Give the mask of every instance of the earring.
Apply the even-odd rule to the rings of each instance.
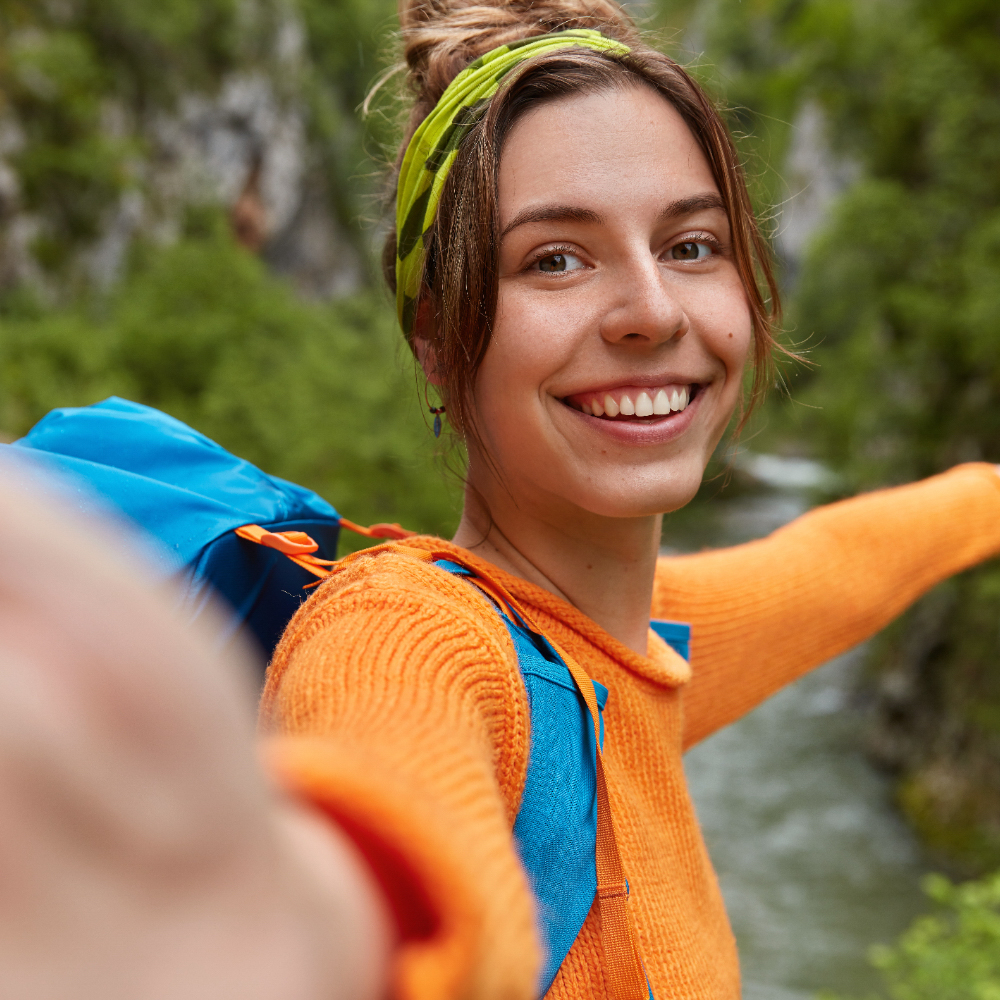
[[[446,406],[443,405],[439,407],[429,407],[429,412],[434,415],[433,429],[434,437],[439,439],[442,427],[441,414],[446,413]]]

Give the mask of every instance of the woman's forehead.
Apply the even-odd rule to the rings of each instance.
[[[556,203],[575,206],[600,216],[633,210],[661,214],[663,206],[685,199],[718,192],[716,183],[704,154],[684,120],[668,101],[648,87],[636,86],[559,99],[532,110],[517,122],[505,142],[499,170],[499,201],[501,230],[530,208]]]

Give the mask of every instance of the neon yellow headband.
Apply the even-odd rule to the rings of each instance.
[[[396,259],[397,315],[404,333],[409,335],[412,329],[422,276],[424,237],[433,223],[444,184],[456,157],[461,142],[482,116],[505,75],[517,65],[539,54],[578,46],[616,54],[626,54],[631,50],[622,43],[609,39],[592,29],[577,29],[548,34],[498,47],[481,56],[462,71],[448,86],[435,107],[419,126],[408,144],[399,173],[396,207],[397,255]]]

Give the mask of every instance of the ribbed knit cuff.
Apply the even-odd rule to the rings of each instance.
[[[444,1000],[463,995],[476,956],[478,931],[482,921],[458,860],[450,857],[447,837],[425,813],[425,807],[393,776],[373,773],[370,761],[359,760],[349,747],[331,737],[270,737],[263,748],[265,766],[286,792],[326,814],[356,845],[372,871],[396,920],[400,938],[390,979],[394,1000]]]

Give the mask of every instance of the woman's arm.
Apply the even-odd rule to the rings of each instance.
[[[237,656],[221,654],[172,615],[172,594],[159,593],[143,582],[144,565],[121,556],[129,541],[102,524],[78,523],[64,511],[46,511],[29,486],[6,464],[0,467],[0,961],[4,997],[10,1000],[143,1000],[244,998],[248,1000],[378,1000],[386,994],[395,928],[372,873],[352,839],[314,810],[269,787],[257,761],[251,667]]]
[[[686,747],[741,716],[793,679],[873,635],[935,584],[1000,552],[1000,477],[992,464],[967,464],[918,483],[861,496],[812,511],[767,538],[732,548],[660,560],[654,594],[653,616],[692,622],[692,679],[684,694]]]
[[[277,655],[263,705],[272,729],[262,748],[253,731],[253,668],[236,654],[223,654],[171,612],[172,597],[143,584],[144,564],[119,555],[129,540],[105,525],[77,523],[64,511],[43,511],[32,491],[6,465],[0,472],[0,956],[5,996],[15,1000],[167,1000],[174,997],[310,1000],[467,997],[533,997],[539,958],[532,897],[512,847],[510,830],[527,767],[527,701],[507,632],[487,601],[464,583],[410,558],[399,579],[365,578],[335,601],[318,596],[299,616]],[[433,607],[434,582],[445,584],[442,602]]]
[[[341,565],[291,622],[272,662],[261,706],[262,724],[270,735],[270,760],[285,786],[361,835],[362,848],[371,841],[373,865],[391,894],[392,871],[408,871],[406,884],[420,886],[424,900],[392,899],[404,933],[393,966],[394,987],[400,997],[439,998],[462,996],[526,998],[534,995],[539,958],[531,894],[512,845],[511,832],[527,770],[529,707],[509,634],[492,606],[467,583],[392,547]]]

